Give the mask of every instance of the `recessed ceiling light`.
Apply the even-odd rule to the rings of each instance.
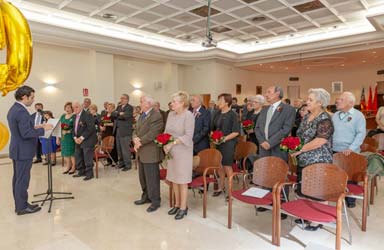
[[[346,65],[342,64],[340,66],[344,67]]]
[[[103,15],[102,13],[102,18],[107,19],[116,19],[117,17],[117,16],[111,13],[104,13]]]
[[[365,63],[367,61],[364,60],[361,62]]]

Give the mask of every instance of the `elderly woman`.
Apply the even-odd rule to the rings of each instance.
[[[307,109],[309,113],[305,115],[297,131],[297,136],[300,137],[304,144],[301,150],[292,155],[298,158],[297,177],[297,195],[305,196],[301,192],[302,171],[306,166],[317,163],[332,163],[333,160],[332,155],[332,137],[334,130],[331,117],[325,110],[330,100],[330,94],[325,90],[321,88],[314,89],[310,89],[307,101]],[[307,226],[306,229],[312,231],[316,230],[320,227],[315,227]],[[302,223],[299,220],[294,222]]]
[[[264,104],[265,102],[265,98],[261,95],[257,95],[255,96],[251,96],[247,98],[248,102],[248,105],[250,105],[252,109],[252,112],[247,113],[247,115],[246,119],[253,121],[254,124],[256,125],[257,120]],[[256,137],[254,129],[252,130],[248,130],[244,131],[247,133],[247,141],[250,141],[256,144],[257,146],[257,148],[259,148],[259,144]]]
[[[221,131],[224,135],[224,142],[216,147],[221,152],[222,156],[222,163],[223,169],[219,172],[220,178],[219,189],[214,192],[213,196],[219,196],[222,192],[225,186],[225,175],[230,176],[232,173],[232,165],[234,161],[234,154],[235,148],[237,141],[237,136],[239,135],[240,129],[239,119],[237,113],[232,109],[231,111],[232,98],[231,94],[225,94],[218,95],[218,100],[217,104],[219,111],[215,115],[213,119],[213,130]]]
[[[164,151],[166,154],[171,153],[172,158],[168,160],[167,178],[172,184],[175,196],[175,207],[168,211],[168,215],[175,215],[175,219],[178,220],[182,219],[187,215],[188,209],[187,205],[188,185],[192,180],[193,150],[193,138],[195,122],[195,119],[192,113],[188,111],[189,101],[189,95],[185,92],[180,91],[172,95],[171,109],[174,110],[169,113],[166,124],[164,133],[171,134],[174,139],[173,142],[164,146]]]
[[[108,103],[105,115],[101,117],[99,126],[101,133],[101,140],[108,136],[113,136],[113,128],[115,117],[113,116],[113,112],[114,112],[116,107],[114,103]],[[110,154],[115,164],[118,160],[117,152],[116,147],[116,142],[115,140],[114,146]],[[107,163],[108,167],[110,165],[115,166],[111,159],[107,157]]]

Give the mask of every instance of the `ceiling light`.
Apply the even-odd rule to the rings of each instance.
[[[365,63],[367,61],[364,60],[361,62]]]

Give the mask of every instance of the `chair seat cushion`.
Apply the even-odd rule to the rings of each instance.
[[[165,180],[167,175],[167,169],[160,169],[160,180]]]
[[[242,172],[241,171],[237,163],[233,163],[232,168],[233,172],[238,173]]]
[[[194,188],[200,187],[204,185],[204,183],[203,176],[199,176],[195,178],[194,178],[191,183],[188,184],[189,187]],[[216,179],[215,178],[207,177],[206,178],[207,183],[215,183],[216,181]]]
[[[286,202],[281,204],[281,208],[285,211],[294,216],[307,220],[317,222],[336,222],[336,207],[308,200],[299,199],[294,201]]]
[[[354,195],[362,195],[364,192],[364,188],[362,186],[355,184],[347,184],[348,191]]]
[[[108,158],[108,155],[104,153],[98,152],[99,153],[95,153],[95,159],[97,157],[99,159]]]
[[[288,175],[288,180],[292,182],[297,182],[297,176],[295,175]]]
[[[267,193],[263,198],[260,198],[242,195],[247,189],[242,189],[238,190],[232,191],[232,197],[234,197],[236,199],[248,204],[259,205],[268,205],[272,204],[273,200],[273,197],[271,192]]]

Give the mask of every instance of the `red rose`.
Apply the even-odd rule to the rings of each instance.
[[[301,141],[302,140],[298,137],[294,137],[290,136],[283,139],[280,145],[280,150],[288,152],[291,151],[298,151],[302,148],[303,144]]]
[[[242,122],[242,125],[245,130],[249,130],[253,129],[255,124],[254,123],[252,120],[246,120]]]
[[[173,141],[171,135],[167,133],[162,133],[164,134],[160,134],[156,137],[155,142],[156,143],[160,145],[161,146],[163,146]]]

